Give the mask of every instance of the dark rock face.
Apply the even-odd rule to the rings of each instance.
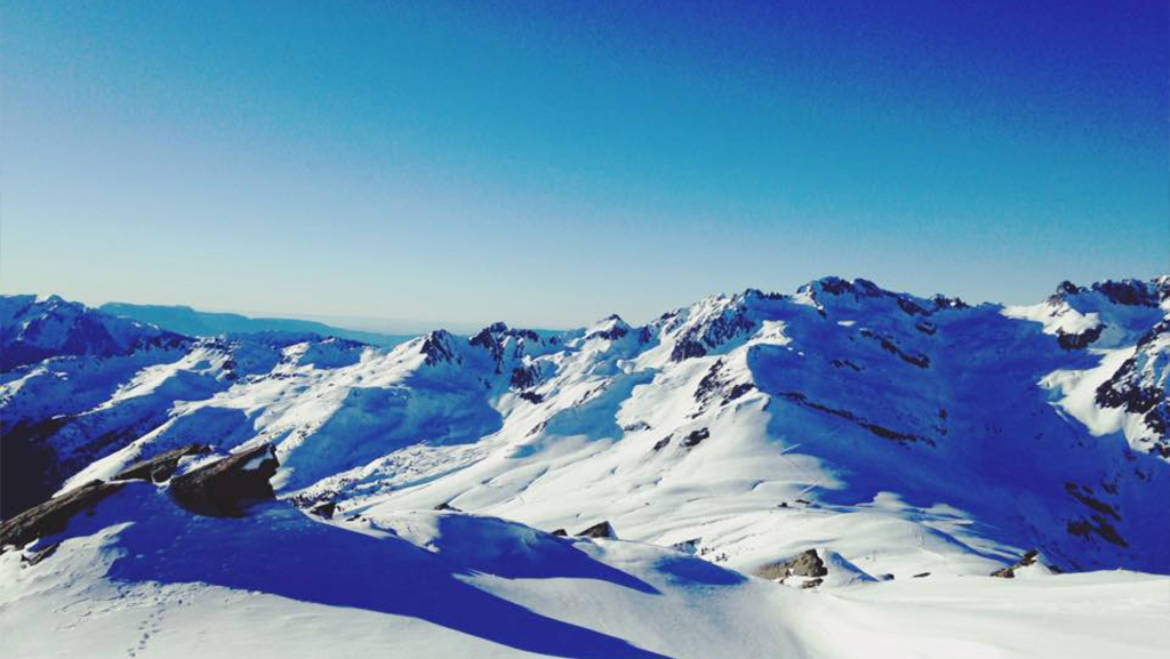
[[[930,358],[924,354],[909,354],[900,349],[892,337],[880,335],[870,330],[864,328],[859,331],[860,335],[877,341],[883,350],[889,353],[897,356],[905,362],[924,369],[930,366]]]
[[[35,506],[0,524],[0,547],[7,545],[23,546],[35,539],[62,532],[71,518],[85,510],[90,509],[103,499],[119,490],[123,485],[96,480]]]
[[[805,395],[799,392],[783,392],[779,396],[797,405],[833,415],[853,422],[877,436],[885,439],[889,439],[904,444],[919,442],[932,446],[936,446],[936,442],[930,438],[896,431],[858,417],[848,410],[835,409],[807,399]]]
[[[782,581],[787,578],[793,576],[814,578],[813,581],[807,582],[803,587],[813,587],[820,584],[822,580],[820,578],[828,574],[828,570],[823,561],[814,549],[809,549],[788,560],[767,564],[761,567],[755,572],[756,576],[773,580],[778,579]]]
[[[118,474],[115,478],[116,480],[139,479],[155,482],[162,482],[168,480],[177,469],[180,459],[189,455],[207,454],[210,450],[208,446],[193,444],[136,463]]]
[[[64,416],[36,422],[6,424],[0,417],[0,440],[2,444],[0,460],[0,518],[8,519],[50,497],[59,487],[67,475],[62,461],[47,440],[70,421],[71,417]]]
[[[1065,350],[1080,350],[1086,348],[1099,338],[1105,326],[1101,325],[1076,334],[1068,333],[1058,330],[1057,335],[1058,344]]]
[[[1142,419],[1148,428],[1153,431],[1154,437],[1148,450],[1152,454],[1170,458],[1170,402],[1153,372],[1146,372],[1147,366],[1159,360],[1155,345],[1157,339],[1170,331],[1170,320],[1162,320],[1139,340],[1135,354],[1124,362],[1112,376],[1098,387],[1095,393],[1095,403],[1106,408],[1120,408],[1129,413],[1142,415]]]
[[[706,355],[706,350],[701,343],[689,337],[685,337],[677,342],[672,350],[670,359],[676,362],[695,357],[700,357]]]
[[[259,500],[274,499],[274,492],[268,481],[275,473],[278,466],[273,447],[269,444],[263,444],[252,449],[235,454],[171,480],[171,492],[176,501],[185,508],[195,513],[214,516],[240,516],[248,503]]]
[[[425,363],[431,367],[439,363],[456,361],[456,356],[450,346],[449,343],[451,336],[447,332],[441,330],[429,333],[424,340],[419,351],[426,356]]]
[[[564,537],[568,535],[566,530],[563,528],[559,528],[551,532],[551,535],[559,537]]]
[[[521,390],[535,386],[540,380],[540,369],[535,365],[530,365],[525,367],[518,367],[513,369],[510,380],[510,387]]]
[[[693,419],[697,417],[706,409],[717,401],[719,405],[726,405],[755,389],[755,385],[750,382],[732,382],[723,372],[724,362],[720,359],[715,362],[701,380],[694,394],[694,398],[699,405],[699,409],[691,415]]]
[[[1143,282],[1133,279],[1120,281],[1107,281],[1093,284],[1093,289],[1103,295],[1116,304],[1128,306],[1147,306],[1151,307],[1158,306],[1158,298],[1155,291]]]
[[[335,502],[331,501],[319,504],[310,509],[309,513],[325,519],[332,519],[336,510],[336,506]]]
[[[581,537],[604,538],[616,538],[616,534],[608,521],[603,521],[576,534]]]
[[[699,444],[710,437],[710,433],[708,429],[704,427],[690,432],[682,441],[682,445],[687,448],[691,448]]]

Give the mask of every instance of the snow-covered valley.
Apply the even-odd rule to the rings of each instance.
[[[233,652],[257,656],[810,656],[1160,656],[1170,644],[1170,407],[1164,394],[1170,349],[1170,278],[1077,286],[1067,283],[1036,306],[1008,307],[886,291],[865,280],[820,279],[788,295],[755,291],[705,299],[638,327],[613,316],[576,331],[533,331],[495,324],[468,338],[438,331],[387,349],[343,339],[283,332],[192,338],[53,298],[0,297],[0,420],[5,551],[0,554],[0,642],[8,656],[184,656]],[[221,516],[191,509],[175,483],[271,445],[272,498]],[[60,527],[37,535],[12,531],[24,508],[85,493],[95,479],[121,485],[83,502]],[[182,451],[165,474],[135,464]]]

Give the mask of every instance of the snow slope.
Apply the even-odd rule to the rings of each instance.
[[[407,512],[339,522],[316,520],[285,503],[259,504],[245,518],[203,518],[187,513],[170,501],[165,487],[135,482],[99,504],[93,514],[76,518],[62,535],[42,540],[61,543],[51,558],[27,566],[17,551],[0,555],[0,635],[7,657],[170,657],[233,654],[255,657],[462,656],[669,657],[756,656],[827,657],[918,656],[989,657],[1042,656],[1090,657],[1113,651],[1132,657],[1156,656],[1166,641],[1169,579],[1119,572],[1016,581],[978,577],[863,584],[826,592],[791,589],[729,571],[674,550],[623,541],[559,538],[506,520],[455,513]],[[1102,610],[1118,613],[1102,620]]]

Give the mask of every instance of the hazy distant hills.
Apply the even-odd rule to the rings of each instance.
[[[118,302],[109,302],[98,307],[105,313],[155,325],[161,328],[189,336],[198,337],[265,332],[310,333],[347,339],[382,347],[391,347],[413,338],[412,334],[389,334],[340,328],[316,321],[279,318],[253,318],[238,314],[199,311],[187,306],[143,305]]]

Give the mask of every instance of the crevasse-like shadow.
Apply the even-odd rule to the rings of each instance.
[[[226,519],[192,516],[173,505],[164,492],[153,492],[149,486],[130,486],[101,505],[97,517],[75,519],[69,535],[92,532],[119,521],[138,520],[118,534],[116,542],[127,550],[111,564],[107,577],[114,580],[178,583],[201,582],[235,589],[252,590],[310,602],[413,617],[520,650],[564,657],[590,658],[663,656],[633,646],[625,640],[547,617],[473,587],[457,578],[451,562],[396,537],[379,538],[315,522],[283,502],[256,506],[246,518]],[[609,566],[590,568],[576,558],[568,574],[613,580]],[[631,577],[620,585],[638,587]]]

